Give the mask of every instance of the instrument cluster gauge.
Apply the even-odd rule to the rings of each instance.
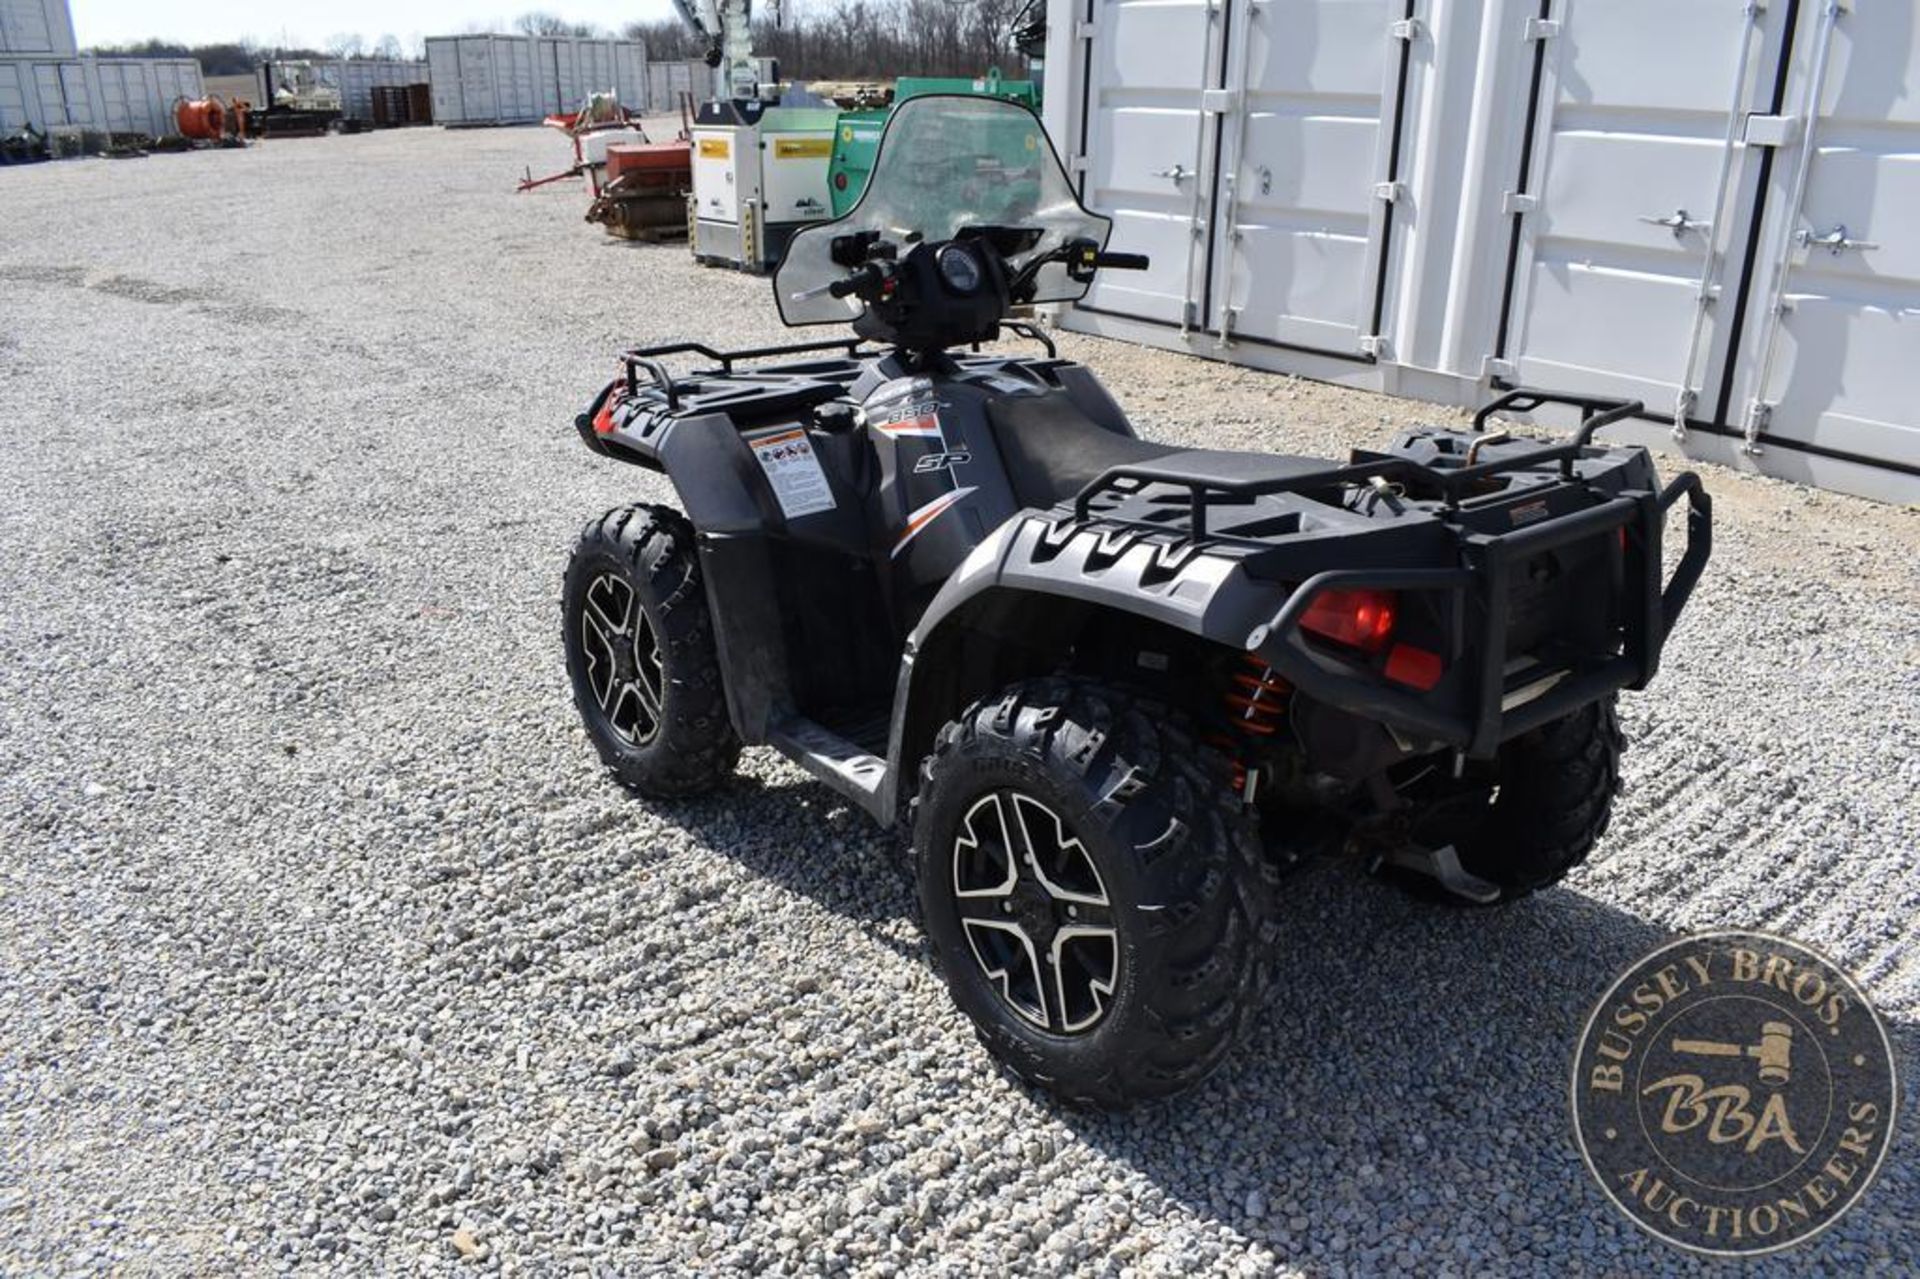
[[[937,265],[943,282],[954,292],[962,296],[969,296],[977,292],[982,282],[982,267],[977,257],[968,249],[956,244],[949,244],[940,250],[937,259]]]

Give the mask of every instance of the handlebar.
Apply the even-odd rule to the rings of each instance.
[[[1145,254],[1100,252],[1097,256],[1095,266],[1101,269],[1136,270],[1147,270],[1150,266],[1150,258]]]

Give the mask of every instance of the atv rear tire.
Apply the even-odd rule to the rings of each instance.
[[[1497,793],[1471,820],[1449,832],[1463,869],[1499,888],[1500,896],[1486,903],[1470,903],[1442,891],[1430,894],[1450,903],[1492,905],[1513,901],[1556,884],[1586,859],[1606,830],[1620,782],[1620,763],[1625,743],[1612,696],[1508,741],[1497,757]]]
[[[953,996],[988,1049],[1017,1076],[1074,1104],[1117,1108],[1191,1088],[1213,1071],[1260,1008],[1271,970],[1273,873],[1262,854],[1255,818],[1230,792],[1225,761],[1204,748],[1171,710],[1079,679],[1027,681],[971,706],[942,730],[924,766],[914,812],[916,870],[926,926]]]
[[[589,523],[579,536],[566,571],[563,592],[563,635],[574,700],[601,760],[619,781],[637,792],[655,798],[680,798],[711,789],[732,773],[741,750],[726,710],[723,684],[691,526],[676,511],[656,506],[620,507]]]

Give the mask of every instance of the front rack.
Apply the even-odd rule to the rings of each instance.
[[[1489,477],[1558,461],[1562,479],[1573,479],[1573,466],[1600,429],[1644,412],[1643,402],[1608,400],[1523,388],[1506,393],[1477,411],[1472,428],[1480,433],[1491,415],[1504,409],[1527,411],[1551,403],[1581,408],[1583,422],[1570,440],[1520,453],[1504,459],[1456,468],[1437,468],[1405,458],[1388,458],[1278,478],[1243,481],[1169,476],[1151,465],[1125,465],[1109,468],[1074,498],[1074,517],[1082,522],[1092,518],[1092,500],[1118,488],[1121,481],[1155,482],[1187,487],[1189,498],[1190,539],[1197,541],[1207,536],[1207,507],[1222,501],[1237,502],[1256,497],[1358,485],[1380,480],[1407,479],[1438,488],[1449,512],[1458,508],[1463,492]]]
[[[637,372],[644,368],[664,394],[669,409],[677,410],[680,406],[676,381],[661,357],[680,354],[696,354],[716,362],[721,376],[731,375],[737,362],[770,358],[787,355],[840,351],[849,359],[861,358],[875,353],[863,349],[864,339],[853,337],[814,342],[788,344],[723,352],[700,342],[686,341],[654,346],[633,348],[622,352],[620,358],[625,369],[628,394],[639,391]]]
[[[718,369],[702,371],[732,376],[735,363],[791,355],[840,352],[848,359],[868,358],[881,352],[865,346],[865,339],[853,337],[728,351],[721,351],[700,342],[688,341],[627,349],[619,355],[625,369],[628,394],[639,391],[638,371],[645,370],[666,397],[668,409],[677,411],[680,406],[677,384],[662,357],[683,354],[695,354],[716,362]],[[1056,345],[1045,332],[1026,320],[1002,320],[999,327],[1041,344],[1050,359],[1058,357]],[[981,344],[975,343],[972,348],[977,352]]]

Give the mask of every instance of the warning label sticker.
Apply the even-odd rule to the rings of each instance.
[[[791,428],[748,439],[755,457],[766,476],[784,515],[789,519],[836,508],[836,501],[804,429]]]

